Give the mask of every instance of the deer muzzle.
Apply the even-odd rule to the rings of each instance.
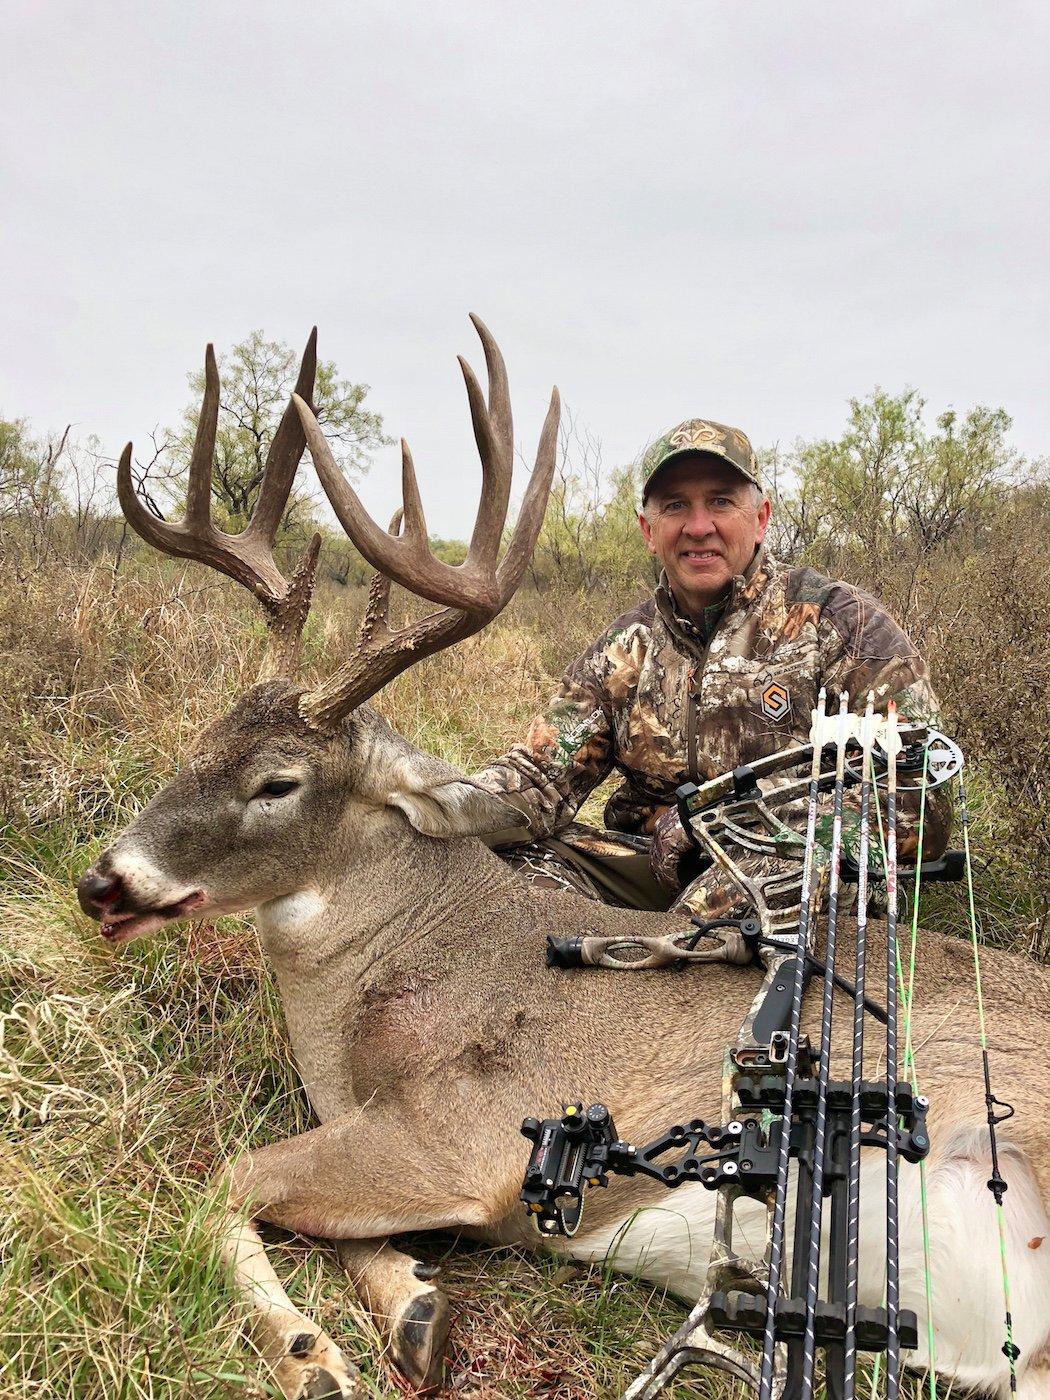
[[[188,916],[206,903],[206,894],[200,889],[184,891],[165,891],[156,899],[158,891],[151,890],[152,898],[137,893],[132,882],[110,867],[104,856],[99,865],[88,870],[77,884],[78,901],[85,914],[99,922],[101,935],[109,942],[119,944],[156,930],[167,924]]]

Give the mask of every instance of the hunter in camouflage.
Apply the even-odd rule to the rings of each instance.
[[[687,779],[699,783],[788,746],[805,743],[820,686],[833,698],[845,689],[859,711],[871,689],[881,710],[893,696],[905,721],[935,722],[937,705],[924,662],[905,634],[872,596],[803,567],[788,567],[771,558],[762,545],[769,514],[754,452],[743,432],[704,420],[690,420],[660,438],[646,456],[641,529],[663,572],[654,595],[618,619],[568,670],[548,710],[534,720],[525,740],[474,777],[479,784],[504,796],[522,815],[521,826],[499,835],[500,851],[530,878],[580,889],[595,897],[644,908],[677,908],[701,918],[720,916],[739,903],[739,893],[717,868],[689,879],[692,846],[677,817],[674,790]],[[621,781],[604,808],[604,832],[583,827],[573,819],[587,795],[615,771]],[[947,842],[951,811],[937,791],[928,798],[923,849],[932,858]],[[900,826],[902,858],[914,851],[916,821],[903,799]]]

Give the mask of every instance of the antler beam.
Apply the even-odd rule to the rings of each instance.
[[[210,504],[214,451],[220,402],[218,371],[213,346],[208,344],[205,359],[205,389],[190,463],[185,522],[178,524],[161,520],[147,509],[135,491],[131,472],[132,444],[126,445],[118,465],[117,488],[121,508],[130,525],[145,541],[164,553],[199,561],[239,582],[259,600],[266,614],[269,637],[264,675],[291,675],[298,664],[301,636],[312,594],[321,536],[315,535],[294,572],[286,579],[273,558],[273,542],[307,441],[297,411],[289,402],[270,446],[255,510],[244,532],[231,536],[212,525]],[[310,333],[295,387],[296,401],[311,404],[316,372],[316,326]]]
[[[300,710],[313,723],[322,727],[333,725],[415,662],[479,631],[507,605],[522,580],[541,528],[555,465],[560,399],[555,387],[541,433],[534,467],[510,544],[501,563],[497,561],[510,498],[513,463],[513,430],[506,370],[497,345],[479,317],[471,316],[485,351],[488,373],[487,402],[469,365],[460,358],[483,474],[482,494],[466,560],[456,567],[436,559],[431,552],[409,446],[402,442],[403,519],[401,533],[382,530],[371,518],[341,472],[307,401],[294,396],[314,463],[333,510],[356,547],[378,571],[372,583],[367,611],[356,649],[344,666],[323,685],[303,697]],[[387,624],[390,580],[444,608],[396,632]]]

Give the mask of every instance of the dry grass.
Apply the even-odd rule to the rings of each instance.
[[[173,770],[198,729],[252,679],[260,652],[260,629],[233,592],[169,565],[124,578],[56,566],[0,592],[0,729],[4,750],[0,980],[0,1100],[7,1126],[0,1148],[0,1324],[7,1396],[127,1397],[269,1395],[272,1389],[246,1349],[213,1248],[218,1203],[207,1184],[215,1168],[238,1148],[299,1132],[311,1121],[291,1063],[273,983],[249,924],[233,919],[160,937],[125,956],[109,952],[76,907],[72,885],[92,855]],[[541,1395],[567,1400],[618,1390],[680,1312],[629,1281],[606,1285],[599,1274],[564,1277],[549,1263],[431,1240],[419,1244],[426,1257],[440,1258],[459,1318],[450,1368],[451,1394],[476,1397]],[[406,735],[459,765],[473,766],[508,743],[552,688],[535,637],[512,618],[446,656],[434,658],[392,684],[378,704]],[[340,1338],[379,1395],[402,1391],[328,1250],[281,1237],[273,1251],[293,1296]],[[341,654],[351,643],[362,599],[342,592],[323,597],[308,638],[308,659]]]
[[[235,1149],[301,1131],[310,1115],[291,1065],[275,991],[249,924],[233,920],[160,937],[125,956],[110,954],[74,905],[73,882],[93,854],[174,769],[196,731],[252,679],[260,655],[261,629],[231,588],[174,565],[145,565],[122,576],[58,562],[0,588],[0,851],[5,876],[0,905],[0,1098],[7,1124],[0,1146],[0,1335],[6,1397],[60,1394],[82,1400],[269,1395],[271,1388],[245,1349],[213,1251],[216,1202],[206,1183],[215,1166]],[[1046,786],[1026,757],[1047,758],[1046,674],[1025,653],[1033,626],[1049,605],[1047,578],[1026,555],[1014,561],[1029,613],[1003,605],[994,556],[930,576],[927,645],[952,720],[982,758],[974,785],[978,835],[995,857],[982,887],[983,912],[994,936],[1028,946],[1040,937],[1038,837],[1048,815]],[[630,1282],[559,1270],[554,1262],[430,1239],[417,1244],[426,1257],[441,1258],[457,1314],[448,1393],[477,1400],[528,1396],[564,1400],[616,1394],[681,1315],[681,1308]],[[562,666],[631,599],[522,595],[501,622],[450,654],[427,661],[388,688],[378,705],[407,737],[467,769],[503,749],[548,695]],[[277,1240],[275,1258],[293,1296],[344,1342],[379,1395],[399,1390],[330,1255],[300,1240]],[[359,594],[333,588],[322,596],[307,638],[308,665],[347,651],[362,602]],[[1008,696],[1006,723],[972,678],[991,675]],[[678,1396],[729,1396],[730,1388],[706,1379],[678,1385]],[[945,919],[958,918],[956,891],[936,895]],[[999,549],[1018,548],[1018,531],[1005,530]]]

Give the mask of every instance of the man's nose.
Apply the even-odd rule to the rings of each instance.
[[[712,514],[703,506],[696,505],[690,509],[683,526],[684,532],[696,538],[701,538],[714,533],[714,523]]]
[[[92,869],[87,871],[77,884],[78,900],[83,911],[92,918],[99,919],[104,912],[118,901],[123,890],[123,883],[119,876],[100,872]]]

